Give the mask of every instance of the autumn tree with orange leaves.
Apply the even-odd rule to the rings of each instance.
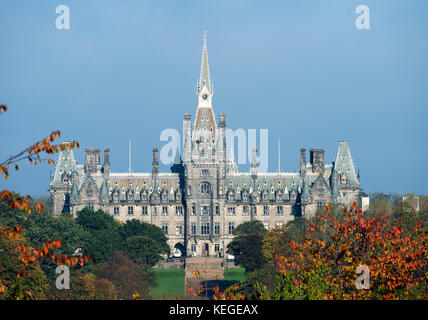
[[[36,290],[38,296],[34,296],[30,291],[21,292],[24,277],[30,278],[34,276],[34,272],[38,273],[42,272],[38,266],[40,259],[48,259],[58,265],[62,265],[73,266],[77,264],[82,265],[90,259],[90,257],[69,257],[65,255],[60,255],[54,254],[54,250],[63,245],[62,241],[58,240],[48,240],[39,248],[33,248],[28,245],[22,233],[23,229],[22,226],[0,226],[0,242],[3,248],[2,255],[9,255],[4,259],[13,258],[20,265],[14,279],[9,276],[7,280],[2,277],[8,274],[14,269],[15,265],[0,264],[1,271],[0,280],[0,298],[24,299],[41,298],[40,290]],[[0,176],[7,180],[9,176],[11,166],[16,170],[20,169],[18,163],[25,160],[29,163],[34,165],[41,162],[56,163],[49,157],[61,150],[71,149],[79,146],[78,142],[64,143],[56,145],[51,143],[60,137],[60,131],[54,131],[48,137],[37,142],[13,156],[0,163]],[[44,204],[34,203],[30,196],[23,197],[9,190],[2,190],[0,193],[0,201],[7,203],[10,208],[23,210],[29,214],[34,210],[40,213],[44,207]],[[0,107],[0,114],[5,112],[9,109],[3,103]]]
[[[277,255],[278,272],[273,290],[269,290],[260,282],[257,289],[260,299],[427,299],[427,270],[427,236],[426,231],[421,230],[419,224],[409,233],[405,233],[399,223],[392,225],[389,217],[383,216],[367,218],[354,202],[349,210],[345,210],[338,216],[334,216],[330,211],[330,206],[325,207],[324,212],[318,213],[317,218],[312,222],[308,222],[308,232],[302,242],[290,241],[290,246],[292,253],[288,258]],[[370,289],[357,289],[356,282],[358,275],[356,271],[359,265],[366,265],[370,271]]]

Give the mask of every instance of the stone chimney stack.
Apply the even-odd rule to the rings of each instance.
[[[106,148],[105,150],[104,148],[104,159],[103,170],[104,178],[107,180],[109,178],[110,172],[110,162],[109,157],[110,149]]]
[[[86,149],[85,150],[85,162],[84,171],[86,175],[88,175],[95,174],[100,167],[101,167],[100,162],[100,149],[88,148]]]
[[[257,154],[257,150],[255,147],[252,151],[252,157],[251,170],[251,174],[254,181],[257,179],[257,171],[258,167]]]
[[[300,161],[300,174],[302,181],[306,179],[306,150],[305,148],[301,148],[300,151],[300,156],[301,154]]]
[[[158,169],[159,165],[158,160],[158,150],[157,148],[153,148],[153,154],[152,171],[152,176],[154,180],[157,180],[158,174]]]
[[[314,173],[323,174],[325,169],[324,154],[325,150],[323,149],[310,149],[310,162],[312,166],[312,170]]]

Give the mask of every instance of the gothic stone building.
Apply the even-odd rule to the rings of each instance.
[[[310,216],[330,202],[346,205],[358,200],[360,185],[347,142],[340,142],[335,160],[330,165],[324,162],[324,149],[309,149],[309,162],[306,161],[306,149],[300,149],[300,172],[259,173],[258,168],[256,150],[254,150],[250,172],[239,172],[233,157],[226,157],[226,141],[225,136],[226,122],[224,114],[220,114],[217,124],[212,107],[213,87],[210,76],[206,42],[204,38],[200,78],[197,90],[198,104],[196,115],[192,127],[190,114],[184,114],[184,143],[182,155],[177,151],[170,173],[158,172],[158,149],[153,149],[152,171],[144,173],[128,172],[110,172],[109,149],[104,149],[104,160],[101,165],[100,149],[85,149],[85,165],[76,163],[72,150],[61,151],[55,170],[49,182],[54,214],[70,212],[74,215],[85,207],[95,210],[101,209],[123,222],[132,219],[136,219],[159,226],[168,237],[172,253],[202,256],[224,254],[237,226],[245,221],[260,220],[269,229],[284,225],[296,216]]]

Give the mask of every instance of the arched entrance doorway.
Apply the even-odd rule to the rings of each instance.
[[[173,255],[175,257],[181,257],[185,256],[185,249],[183,244],[181,243],[177,243],[176,245],[175,243]]]
[[[205,257],[209,256],[209,244],[207,243],[203,243],[202,246],[202,256],[206,256]]]

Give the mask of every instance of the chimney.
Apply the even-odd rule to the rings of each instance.
[[[301,158],[300,161],[300,174],[302,181],[305,180],[306,176],[306,150],[305,148],[301,148],[300,151]]]
[[[324,160],[324,154],[325,150],[321,148],[322,149],[310,149],[310,162],[312,166],[312,170],[314,173],[323,174],[324,172],[325,165]]]
[[[252,157],[251,170],[251,174],[254,181],[257,179],[257,170],[258,166],[257,155],[257,149],[255,148],[253,149],[252,150]]]
[[[106,148],[105,150],[104,148],[104,159],[103,170],[104,178],[107,180],[109,178],[110,172],[110,166],[109,155],[110,149]]]
[[[158,165],[159,167],[158,160],[158,150],[157,148],[153,148],[153,154],[152,171],[152,175],[153,179],[157,180],[158,172]]]
[[[86,149],[85,150],[85,162],[84,171],[86,175],[95,174],[100,166],[100,149],[88,148]]]

